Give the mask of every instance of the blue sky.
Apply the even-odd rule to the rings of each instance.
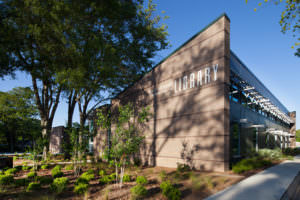
[[[154,61],[158,62],[169,54],[196,33],[212,21],[225,12],[229,17],[231,21],[231,48],[237,55],[248,67],[291,112],[295,110],[300,114],[300,94],[299,90],[300,82],[300,58],[294,56],[294,51],[290,48],[296,40],[289,34],[282,34],[280,31],[279,21],[281,12],[283,7],[270,4],[260,7],[254,13],[254,8],[258,6],[259,1],[253,0],[246,4],[244,0],[216,0],[212,1],[196,0],[153,0],[157,5],[158,12],[165,11],[170,18],[164,22],[168,25],[169,39],[172,46],[168,49],[158,53]],[[31,77],[23,73],[17,73],[17,80],[12,80],[7,77],[3,80],[0,80],[0,91],[7,91],[18,86],[31,86]],[[56,113],[53,125],[64,125],[67,118],[67,108],[63,98]],[[78,121],[79,115],[76,107],[74,115],[74,121]],[[298,125],[300,122],[300,116],[297,120]]]

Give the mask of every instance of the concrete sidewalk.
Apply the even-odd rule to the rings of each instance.
[[[285,161],[277,165],[267,169],[240,182],[205,199],[206,200],[280,200],[284,193],[287,189],[294,179],[298,174],[300,170],[300,154],[291,161]]]

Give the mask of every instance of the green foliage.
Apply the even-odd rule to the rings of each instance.
[[[47,164],[45,164],[41,166],[41,169],[45,170],[43,169],[48,169],[49,167],[49,165]]]
[[[76,179],[75,184],[75,185],[84,184],[88,184],[89,182],[90,181],[85,178],[81,177],[80,177]]]
[[[0,175],[0,185],[9,185],[13,183],[14,181],[14,179],[12,175]]]
[[[48,185],[52,183],[53,181],[54,180],[50,177],[44,176],[40,176],[42,177],[38,177],[38,179],[41,185]]]
[[[185,164],[177,163],[177,171],[180,172],[186,172],[191,171],[191,169],[189,165]]]
[[[37,114],[37,109],[35,106],[33,99],[33,94],[32,90],[28,87],[25,88],[21,87],[11,89],[13,90],[6,92],[0,92],[0,133],[1,138],[7,140],[3,143],[7,143],[9,147],[8,151],[14,151],[17,142],[22,138],[25,140],[31,140],[31,136],[35,134],[39,131],[39,120],[35,119],[35,117]]]
[[[282,149],[283,154],[287,156],[295,156],[300,154],[300,149],[298,148],[284,148],[286,149]]]
[[[27,175],[28,178],[31,179],[35,178],[37,175],[37,173],[33,171],[31,173],[30,171]]]
[[[25,171],[32,169],[31,168],[31,166],[24,165],[23,167],[22,165],[22,170]]]
[[[64,169],[67,170],[73,170],[74,168],[73,164],[69,164],[71,165],[66,165]]]
[[[53,178],[63,177],[62,176],[64,175],[62,171],[61,170],[62,167],[60,165],[56,165],[51,171],[51,174]]]
[[[27,192],[31,191],[35,191],[40,189],[41,187],[40,183],[36,182],[33,182],[29,183],[29,184],[26,190]]]
[[[148,181],[145,176],[138,176],[136,179],[136,183],[140,185],[145,185],[149,182]]]
[[[176,188],[172,185],[170,181],[165,181],[161,183],[160,187],[162,191],[162,193],[167,199],[172,200],[180,200],[181,198],[181,194],[180,190]]]
[[[244,159],[235,164],[232,169],[234,173],[241,173],[256,169],[264,167],[267,167],[273,164],[272,163],[270,160],[263,159],[258,157],[252,157],[254,158],[250,158]]]
[[[87,192],[88,191],[88,187],[89,185],[85,183],[80,183],[77,185],[75,185],[74,190],[75,193],[78,194],[83,194]]]
[[[115,175],[113,176],[109,175],[106,175],[102,176],[99,180],[99,184],[103,185],[108,184],[109,184],[115,181]]]
[[[90,180],[94,178],[94,173],[86,172],[82,174],[81,177],[81,178],[86,179],[89,183]]]
[[[100,170],[99,172],[99,176],[102,177],[107,174],[106,173],[104,170]]]
[[[165,181],[167,179],[167,175],[165,171],[163,169],[159,174],[159,175],[161,182]]]
[[[131,176],[128,174],[124,174],[123,177],[123,181],[126,182],[130,182],[131,180]]]
[[[28,181],[30,180],[26,178],[22,178],[20,179],[16,179],[14,180],[14,184],[18,187],[24,186],[28,185],[30,181]]]
[[[283,158],[282,150],[278,148],[276,149],[259,149],[257,153],[259,157],[264,158],[262,159],[278,160]]]
[[[144,139],[144,137],[140,128],[147,119],[149,115],[149,108],[143,108],[140,112],[136,113],[133,105],[129,103],[129,104],[123,106],[119,106],[118,110],[118,114],[112,116],[108,113],[104,114],[103,111],[97,112],[98,121],[97,122],[100,127],[107,129],[110,125],[110,121],[116,122],[116,128],[115,133],[111,134],[111,147],[105,151],[105,158],[115,165],[116,169],[124,172],[126,165],[130,162],[130,158],[138,151]],[[122,180],[119,182],[122,184]]]
[[[10,169],[9,169],[5,171],[5,175],[14,175],[18,170],[16,168],[12,168]]]
[[[296,130],[296,141],[299,142],[300,142],[300,129]],[[299,51],[299,53],[300,53],[300,52]],[[300,58],[300,55],[299,56]]]
[[[136,186],[132,187],[130,191],[131,191],[131,199],[133,200],[142,199],[146,196],[148,192],[146,188],[142,185],[138,184],[139,185],[134,185]]]
[[[63,177],[59,178],[55,178],[52,184],[51,185],[51,190],[57,193],[58,194],[62,192],[66,189],[68,182],[69,181],[67,177]]]

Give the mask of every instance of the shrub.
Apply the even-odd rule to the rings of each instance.
[[[11,168],[5,171],[5,175],[11,175],[15,174],[18,170],[15,168]]]
[[[0,175],[3,175],[4,173],[1,169],[0,171]]]
[[[79,184],[74,187],[74,192],[77,194],[84,194],[88,189],[88,184],[82,183]]]
[[[81,176],[81,178],[86,179],[89,183],[90,180],[94,178],[94,174],[92,174],[88,172],[84,172]]]
[[[281,149],[277,148],[278,149],[259,149],[258,152],[258,156],[264,159],[278,160],[282,158],[283,156]]]
[[[35,190],[39,190],[41,187],[40,183],[35,182],[31,182],[31,184],[30,182],[26,190],[27,192]]]
[[[26,171],[31,169],[31,166],[24,165],[22,168],[23,171]]]
[[[161,183],[160,187],[162,191],[162,193],[167,199],[172,200],[180,200],[181,198],[181,194],[180,190],[176,188],[172,185],[170,181],[165,181]]]
[[[70,165],[66,165],[65,168],[65,170],[73,170],[74,168],[74,167],[71,163]]]
[[[116,179],[112,179],[110,175],[106,175],[102,177],[99,179],[99,184],[103,185],[111,183]]]
[[[113,181],[117,180],[116,179],[116,173],[113,173],[109,175],[110,179]]]
[[[84,184],[88,184],[89,182],[87,179],[80,177],[76,179],[75,184],[75,185]]]
[[[13,176],[11,175],[0,175],[0,185],[9,185],[13,183],[14,181]]]
[[[15,179],[14,182],[15,186],[20,187],[20,186],[24,186],[28,185],[29,181],[27,178],[24,178],[20,179]]]
[[[177,171],[180,172],[187,172],[191,170],[190,166],[186,164],[177,163]]]
[[[282,150],[282,153],[287,156],[295,156],[300,154],[300,149],[296,148],[286,148]]]
[[[106,175],[105,171],[104,170],[100,170],[99,172],[99,176],[102,177]]]
[[[60,193],[65,190],[68,183],[68,178],[66,177],[62,177],[60,178],[55,178],[52,184],[51,185],[51,190],[59,194]]]
[[[124,174],[123,177],[123,182],[130,182],[131,180],[131,176],[128,174]]]
[[[135,200],[139,199],[143,199],[143,196],[144,198],[147,194],[147,191],[145,187],[142,185],[139,184],[131,188],[131,199]]]
[[[52,183],[53,181],[54,180],[50,177],[42,176],[43,177],[39,177],[38,179],[41,185],[48,185]]]
[[[43,165],[42,164],[41,169],[45,170],[43,169],[48,169],[49,167],[49,165],[47,164]]]
[[[92,174],[94,174],[96,172],[92,169],[87,170],[85,173]]]
[[[31,173],[30,171],[27,175],[28,178],[31,179],[37,176],[37,173],[33,171]]]
[[[51,174],[53,178],[63,177],[62,176],[64,175],[62,171],[61,173],[61,166],[60,165],[57,165],[51,170]]]
[[[138,176],[136,179],[136,183],[139,185],[146,185],[148,182],[146,178],[147,177],[142,176]]]
[[[267,160],[256,157],[254,157],[252,158],[244,159],[235,164],[232,169],[234,173],[241,173],[245,172],[259,168],[270,166],[273,163],[269,160]]]

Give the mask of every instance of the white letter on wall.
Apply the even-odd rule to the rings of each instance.
[[[218,80],[217,79],[218,65],[219,64],[217,64],[213,66],[214,74],[214,81]]]
[[[183,90],[186,90],[188,85],[187,80],[187,76],[184,76],[183,79]]]
[[[205,68],[205,84],[209,83],[210,81],[210,68]]]
[[[194,88],[195,87],[195,83],[194,78],[195,77],[194,73],[191,73],[190,76],[190,88]]]
[[[179,78],[179,86],[178,91],[181,91],[182,87],[181,88],[182,82],[181,78]]]
[[[202,85],[202,72],[203,71],[199,70],[197,76],[198,76],[197,79],[197,87],[198,87]]]

